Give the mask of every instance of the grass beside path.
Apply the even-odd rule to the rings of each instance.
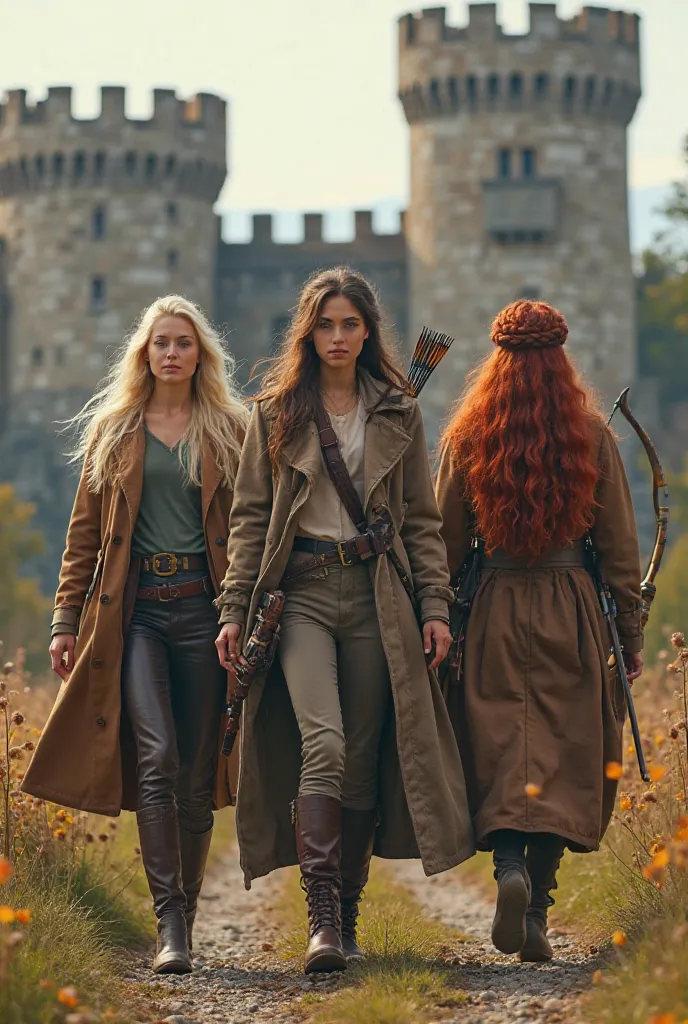
[[[359,940],[367,959],[338,976],[338,988],[322,996],[314,994],[303,1001],[308,1021],[317,1024],[422,1024],[454,1015],[457,1007],[467,1000],[450,965],[464,936],[459,932],[425,916],[416,900],[406,889],[394,882],[390,872],[375,861],[361,910]],[[299,886],[298,871],[289,872],[282,899],[276,908],[277,914],[289,930],[278,950],[284,958],[302,964],[307,937],[305,897]]]

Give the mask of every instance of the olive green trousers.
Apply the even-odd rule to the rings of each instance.
[[[383,728],[391,707],[391,691],[387,663],[381,640],[373,592],[366,565],[320,569],[310,576],[286,585],[287,598],[281,624],[280,659],[302,739],[302,764],[299,795],[325,794],[342,800],[342,806],[356,810],[371,810],[377,806],[378,784],[378,753]],[[290,569],[304,559],[296,553],[290,562]]]

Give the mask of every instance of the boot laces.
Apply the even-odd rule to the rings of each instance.
[[[311,934],[326,926],[330,926],[338,930],[341,928],[341,914],[339,894],[336,886],[329,880],[315,880],[303,885],[307,895],[309,923]]]
[[[359,909],[358,904],[360,897],[355,899],[341,901],[341,924],[342,936],[352,940],[356,942],[356,935],[357,921],[359,914]]]

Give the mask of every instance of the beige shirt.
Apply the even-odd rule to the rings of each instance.
[[[337,542],[353,538],[358,532],[337,493],[321,454],[321,471],[309,496],[300,513],[297,533],[302,536]],[[366,410],[360,399],[356,407],[344,415],[330,415],[331,422],[337,436],[341,453],[360,499],[364,503],[364,454]]]

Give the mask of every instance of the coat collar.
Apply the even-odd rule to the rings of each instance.
[[[145,433],[142,425],[124,437],[121,448],[121,467],[120,484],[126,500],[133,532],[140,505],[143,483],[145,448]],[[212,500],[221,482],[222,474],[211,445],[204,445],[201,473],[202,474],[201,495],[203,523],[205,523]]]
[[[395,389],[389,390],[386,385],[370,376],[364,369],[359,374],[360,393],[367,415],[364,461],[365,507],[377,485],[399,460],[411,441],[411,436],[395,419],[385,414],[392,412],[403,413],[412,409],[413,399]],[[319,474],[326,471],[323,460],[316,424],[312,421],[284,448],[284,457],[288,465],[303,474],[311,485]]]

